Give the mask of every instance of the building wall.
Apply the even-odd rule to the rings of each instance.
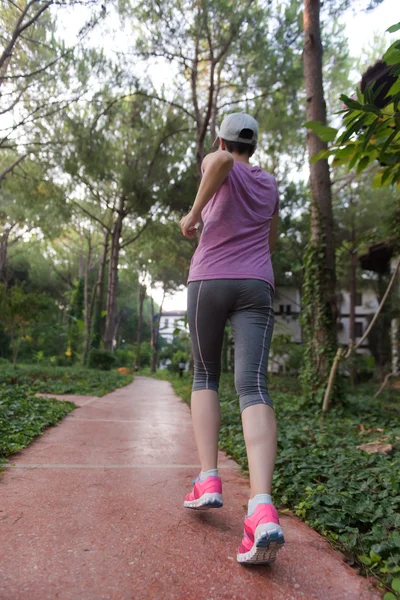
[[[172,342],[174,337],[174,333],[173,333],[176,328],[185,329],[184,319],[186,314],[185,311],[171,311],[162,314],[160,321],[160,336],[170,343]]]
[[[376,311],[378,307],[378,303],[374,289],[368,289],[357,294],[357,298],[355,310],[356,316],[356,343],[363,336],[373,315]],[[349,343],[350,339],[350,296],[349,292],[345,291],[341,293],[341,302],[339,306],[340,313],[338,337],[338,342],[345,345]],[[369,353],[368,348],[368,340],[362,345],[362,353]]]

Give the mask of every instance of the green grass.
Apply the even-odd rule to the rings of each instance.
[[[364,385],[361,392],[350,395],[323,418],[319,407],[307,405],[298,394],[298,380],[273,377],[269,387],[275,406],[279,430],[278,453],[274,481],[274,499],[281,509],[288,508],[327,538],[348,557],[349,563],[359,567],[364,574],[374,574],[388,590],[393,579],[395,588],[399,584],[400,562],[400,411],[398,396],[386,396],[384,400],[373,400],[373,390],[368,394]],[[220,390],[222,420],[220,447],[235,459],[247,473],[248,468],[238,404],[232,375],[222,375]],[[157,378],[170,380],[179,396],[189,403],[192,379],[187,375],[182,379],[165,371],[157,372]],[[375,440],[383,436],[388,436],[387,442],[392,443],[394,450],[390,455],[369,454],[356,448],[360,444]],[[360,424],[365,430],[381,428],[385,431],[366,434],[360,432]],[[400,598],[399,593],[392,589],[394,596],[386,598]]]
[[[102,396],[117,388],[122,387],[132,382],[133,375],[123,375],[116,371],[104,371],[79,367],[60,367],[33,365],[18,365],[15,369],[10,365],[0,365],[0,384],[13,385],[25,385],[35,392],[61,394],[72,394]]]

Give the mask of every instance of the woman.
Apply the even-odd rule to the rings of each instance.
[[[232,327],[235,344],[235,384],[239,397],[250,476],[251,493],[244,529],[244,536],[236,558],[240,563],[267,563],[273,561],[284,540],[277,513],[271,501],[271,489],[277,442],[275,415],[266,385],[267,366],[274,321],[273,303],[274,283],[271,254],[276,244],[279,203],[276,179],[257,166],[251,166],[249,160],[255,150],[258,136],[258,124],[251,116],[243,113],[233,113],[224,119],[220,128],[218,151],[205,157],[202,166],[203,176],[192,210],[180,223],[183,235],[190,238],[196,235],[196,227],[202,219],[204,226],[199,245],[192,259],[188,282],[188,314],[194,360],[194,377],[191,405],[194,432],[202,469],[191,493],[185,497],[184,507],[195,509],[222,508],[222,486],[217,467],[220,414],[218,391],[224,330],[228,318]]]

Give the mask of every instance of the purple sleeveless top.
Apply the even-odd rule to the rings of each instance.
[[[266,281],[274,288],[274,277],[269,246],[269,233],[272,216],[279,211],[279,197],[275,178],[257,166],[249,168],[243,163],[235,161],[233,168],[219,190],[209,202],[202,212],[204,226],[199,245],[192,258],[188,281],[220,279],[256,279]]]

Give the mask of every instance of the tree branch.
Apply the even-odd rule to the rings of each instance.
[[[120,245],[120,249],[122,249],[134,242],[138,239],[148,226],[150,224],[155,213],[152,213],[148,218],[145,223],[144,225],[135,236],[124,242]]]
[[[7,175],[9,173],[21,162],[25,159],[28,154],[26,153],[20,157],[11,165],[3,171],[0,175],[0,181],[2,181]]]

